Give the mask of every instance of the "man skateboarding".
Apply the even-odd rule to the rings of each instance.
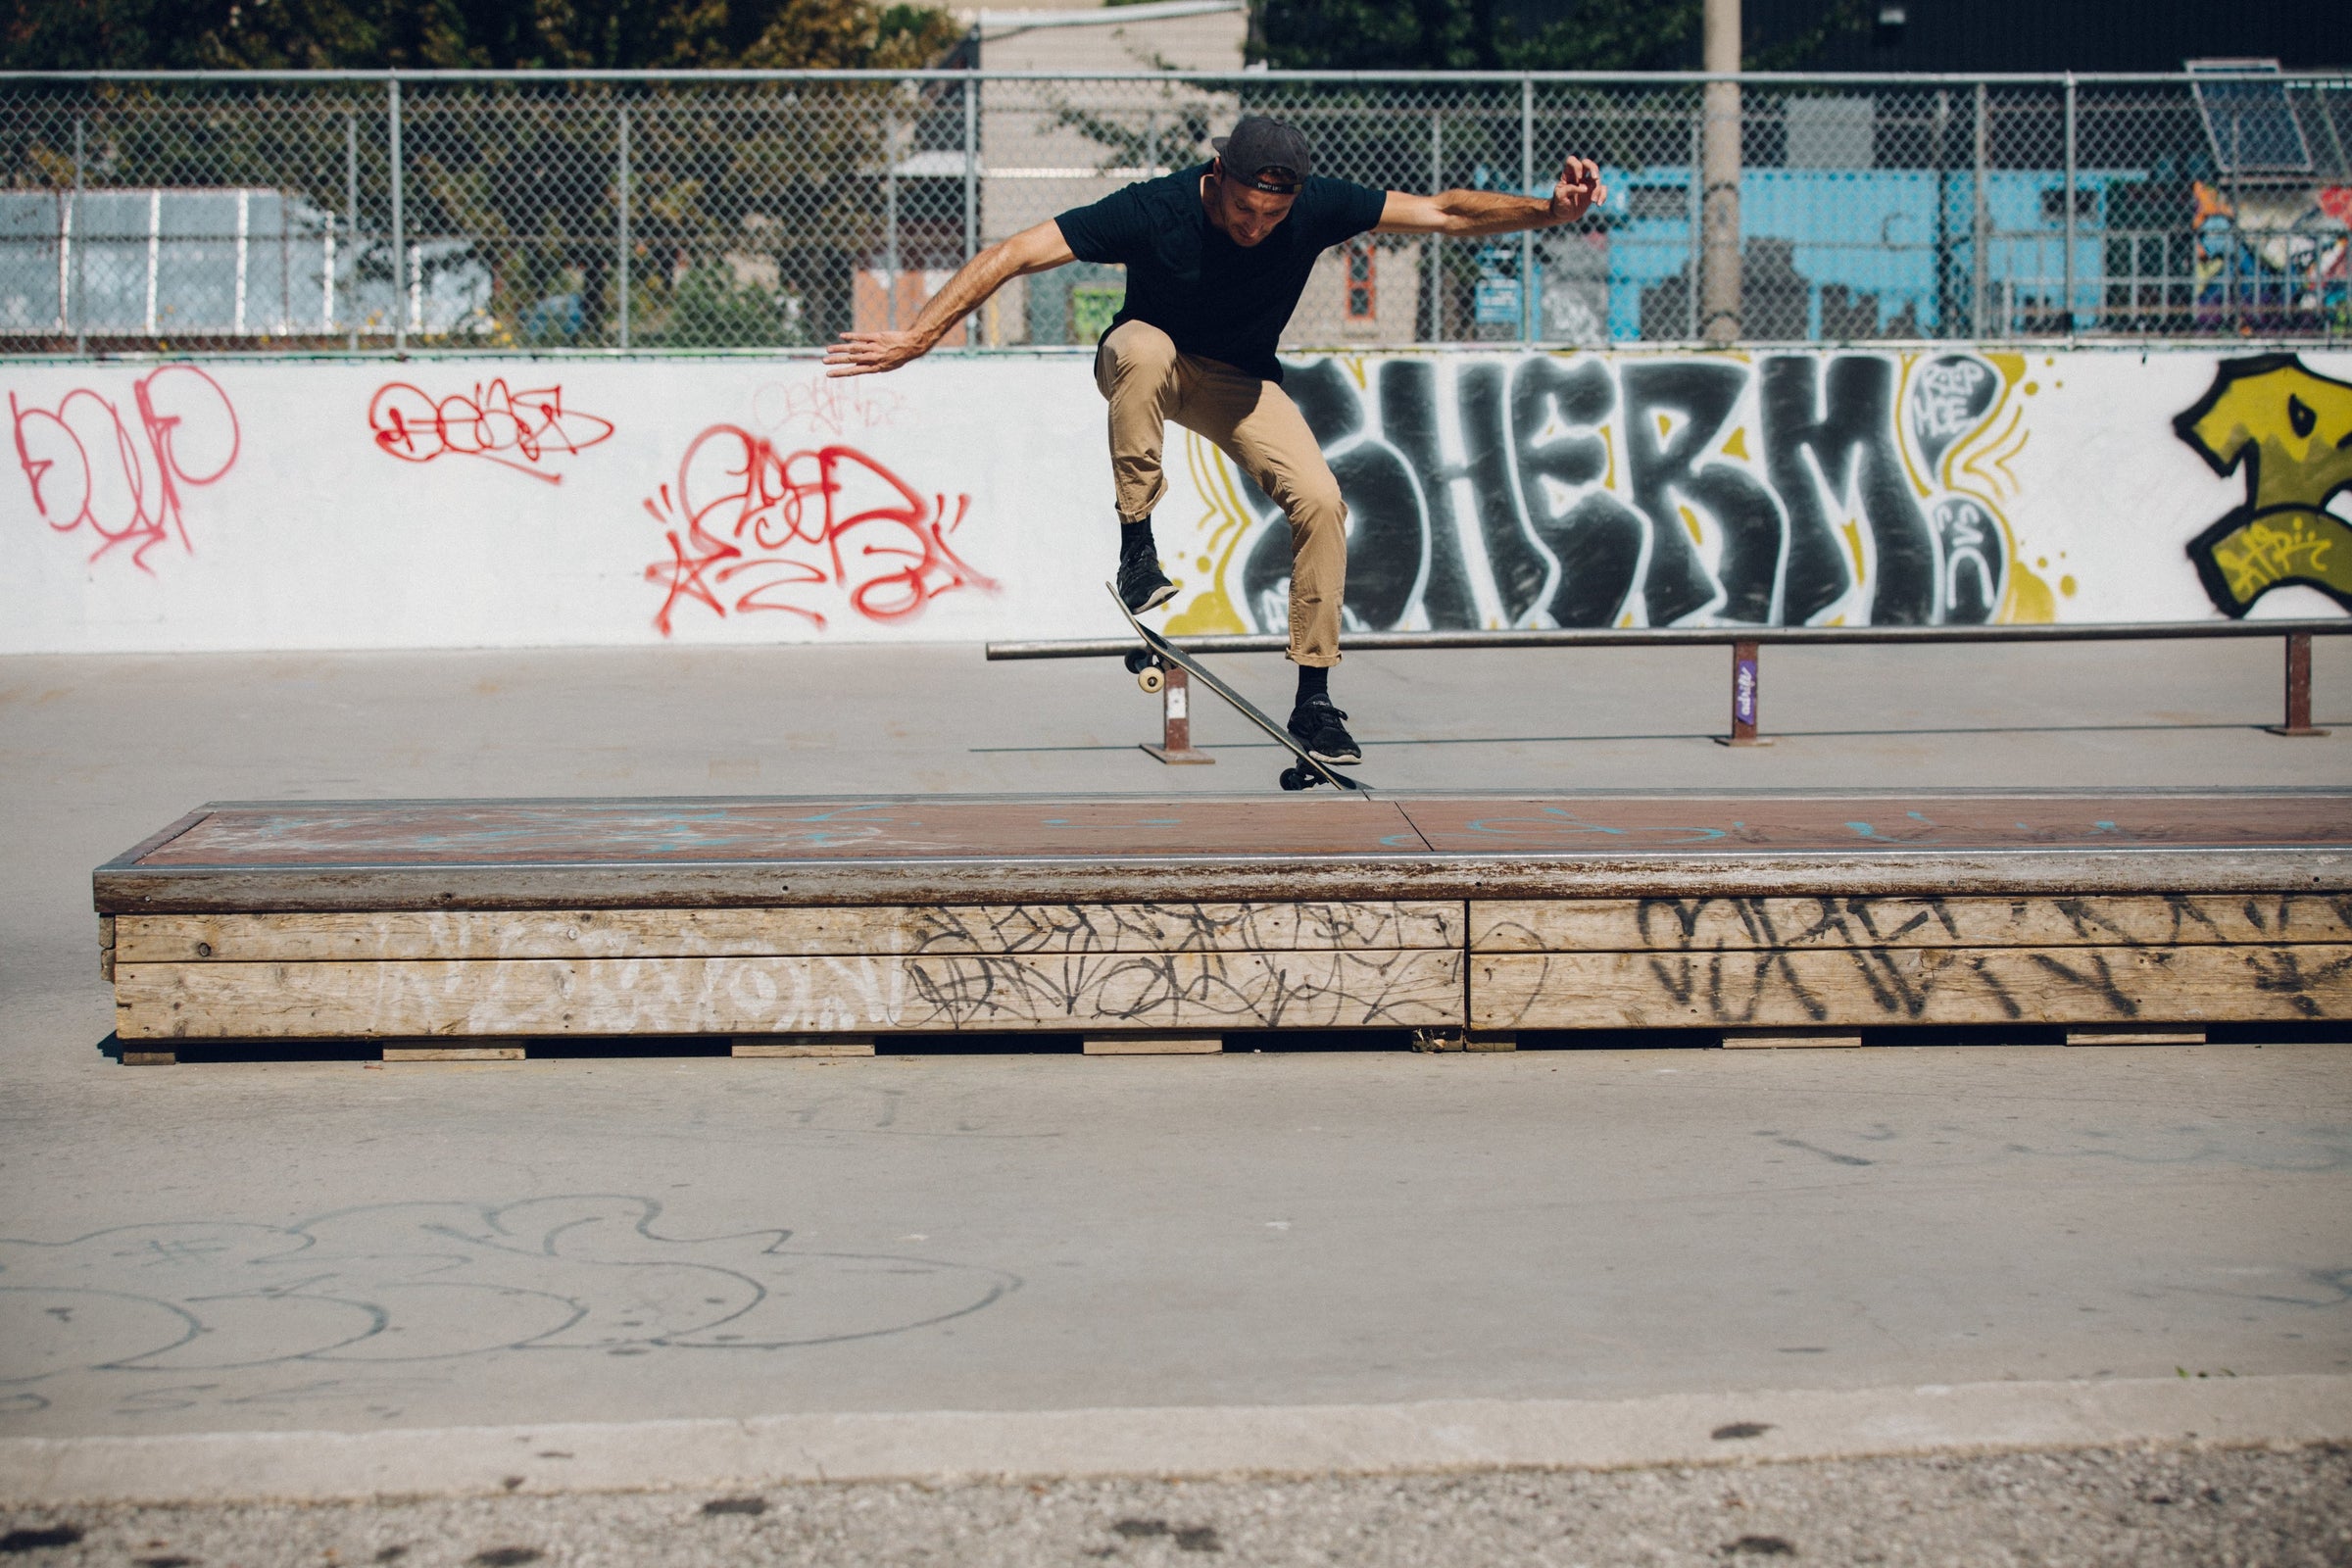
[[[1293,553],[1288,656],[1298,667],[1297,698],[1286,728],[1321,762],[1351,765],[1362,757],[1328,690],[1328,669],[1337,662],[1347,564],[1344,503],[1318,443],[1282,387],[1275,348],[1321,252],[1364,232],[1484,236],[1576,221],[1604,196],[1595,163],[1569,157],[1547,200],[1458,189],[1424,197],[1313,175],[1310,146],[1298,129],[1269,118],[1250,115],[1214,143],[1213,161],[1129,186],[982,250],[954,274],[905,331],[847,332],[825,354],[830,376],[890,371],[921,356],[1006,281],[1080,260],[1126,266],[1126,300],[1097,348],[1095,380],[1106,400],[1120,547],[1116,585],[1122,601],[1137,613],[1163,603],[1177,592],[1157,559],[1151,514],[1167,488],[1162,466],[1163,426],[1170,419],[1212,440],[1281,508],[1291,524]]]

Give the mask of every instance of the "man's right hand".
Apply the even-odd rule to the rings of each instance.
[[[914,330],[874,332],[846,332],[826,350],[824,361],[828,377],[840,377],[888,372],[920,357],[933,346],[926,334]]]

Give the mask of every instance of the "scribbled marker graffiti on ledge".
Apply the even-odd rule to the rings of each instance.
[[[475,456],[553,485],[564,476],[541,466],[561,455],[575,455],[610,439],[616,427],[609,420],[564,407],[561,385],[515,392],[501,378],[438,399],[411,383],[393,382],[378,389],[369,403],[368,421],[376,447],[401,461],[423,464],[447,455]]]
[[[961,559],[948,541],[969,514],[970,496],[926,498],[879,461],[855,447],[837,444],[780,454],[770,440],[739,426],[719,423],[699,434],[680,462],[676,478],[642,504],[664,528],[669,559],[647,565],[645,577],[664,590],[654,624],[669,637],[680,601],[700,603],[720,617],[768,610],[797,615],[822,630],[843,607],[877,624],[911,618],[945,594],[967,588],[992,593],[1000,586]]]

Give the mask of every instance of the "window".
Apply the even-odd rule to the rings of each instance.
[[[1376,279],[1375,249],[1368,239],[1359,239],[1349,243],[1345,252],[1346,277],[1346,318],[1350,321],[1370,321],[1376,316]]]

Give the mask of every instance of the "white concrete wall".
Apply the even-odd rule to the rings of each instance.
[[[828,382],[810,360],[2,365],[15,460],[0,468],[0,652],[923,640],[1106,635],[1120,624],[1102,588],[1114,555],[1102,409],[1083,355],[935,357],[890,377]],[[2203,439],[2258,458],[2269,513],[2250,519],[2248,463],[2222,475],[2173,426],[2227,372],[2211,352],[1956,352],[1783,356],[1377,355],[1297,362],[1290,384],[1320,429],[1352,510],[1351,615],[1371,626],[1895,619],[2133,620],[2339,612],[2352,584],[2340,442],[2352,427],[2352,355],[2327,353],[2238,375]],[[1228,461],[1198,437],[1172,430],[1158,538],[1181,592],[1170,624],[1188,632],[1279,626],[1286,532]]]

